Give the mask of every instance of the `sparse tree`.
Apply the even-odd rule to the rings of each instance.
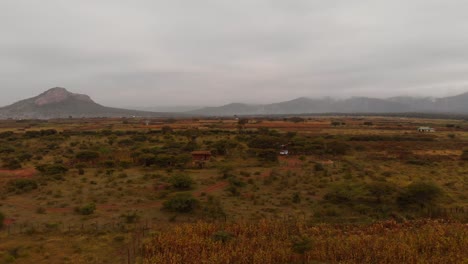
[[[92,151],[82,151],[76,154],[76,158],[81,162],[91,162],[97,160],[99,157],[99,153]]]
[[[462,152],[461,159],[463,160],[468,161],[468,149],[466,149]]]
[[[173,188],[175,188],[181,190],[186,190],[191,188],[194,183],[193,179],[188,175],[186,174],[177,174],[179,175],[175,175],[170,178],[170,182]]]
[[[170,126],[163,126],[161,129],[162,133],[165,134],[170,134],[174,131],[173,130]]]
[[[184,193],[179,193],[165,202],[164,201],[163,207],[164,209],[175,212],[182,213],[189,213],[193,211],[199,203],[199,201],[190,194]]]
[[[439,186],[434,183],[426,182],[415,182],[406,187],[405,191],[398,197],[398,202],[401,207],[409,207],[413,205],[417,205],[422,208],[431,205],[435,202],[437,198],[441,196],[443,190]]]

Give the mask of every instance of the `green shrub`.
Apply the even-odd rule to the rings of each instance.
[[[161,132],[164,134],[170,134],[174,131],[173,130],[170,126],[164,126],[161,128]]]
[[[218,167],[218,169],[219,173],[223,176],[221,177],[225,179],[231,176],[233,171],[234,171],[234,167],[230,165],[222,165]]]
[[[140,216],[135,212],[130,213],[122,214],[121,217],[122,218],[124,219],[124,222],[129,224],[132,223],[136,223],[140,218]]]
[[[15,152],[15,149],[11,147],[7,146],[0,146],[0,154],[10,154]]]
[[[432,205],[437,199],[443,193],[440,187],[434,183],[426,182],[415,182],[406,187],[405,191],[398,196],[398,202],[401,207],[407,208],[416,205],[422,208],[426,206]]]
[[[431,162],[427,160],[421,159],[411,159],[406,162],[406,163],[412,165],[424,166],[428,166],[431,165]]]
[[[299,192],[295,192],[292,197],[292,202],[295,203],[300,203],[301,201],[301,196]]]
[[[304,237],[297,237],[293,240],[292,245],[292,251],[298,254],[304,255],[304,254],[312,249],[312,242],[310,238]]]
[[[29,161],[32,159],[33,155],[29,153],[20,153],[22,154],[18,155],[18,159],[20,162]]]
[[[98,152],[90,151],[82,151],[78,153],[77,152],[76,157],[77,159],[83,162],[88,162],[93,161],[99,158],[99,154]]]
[[[232,185],[231,185],[226,189],[231,195],[235,196],[239,196],[240,194],[240,192],[236,186]]]
[[[318,163],[317,162],[314,166],[315,171],[319,172],[320,171],[324,171],[325,169],[323,165],[324,164]]]
[[[260,136],[252,139],[248,144],[249,148],[262,149],[269,149],[277,147],[284,143],[281,138],[276,137],[272,136]]]
[[[170,179],[170,182],[173,188],[180,189],[178,190],[183,190],[190,189],[194,183],[193,179],[188,175],[186,174],[179,174],[174,176],[173,175]]]
[[[0,230],[3,226],[5,217],[3,213],[1,211],[0,213]]]
[[[34,180],[30,179],[13,179],[8,181],[6,187],[9,192],[23,193],[31,191],[38,188],[38,184]]]
[[[262,150],[257,150],[257,157],[258,157],[260,161],[267,162],[278,162],[278,154],[276,150],[272,149],[260,149]]]
[[[332,141],[327,144],[327,148],[326,151],[334,155],[345,155],[348,151],[350,148],[350,146],[345,143],[341,141]]]
[[[45,175],[57,175],[66,173],[68,170],[68,168],[60,164],[43,164],[45,165],[40,165],[36,167],[36,169]]]
[[[164,202],[163,207],[164,209],[175,212],[182,213],[189,213],[193,211],[196,207],[198,205],[199,201],[190,194],[182,193],[178,194],[175,195],[175,196]]]
[[[226,243],[233,239],[234,237],[233,235],[225,231],[219,231],[215,233],[214,233],[212,237],[214,241],[220,242],[222,243]]]
[[[462,160],[468,161],[468,149],[465,149],[462,154],[461,157]]]
[[[376,208],[383,205],[390,206],[395,203],[395,200],[398,193],[397,187],[392,184],[383,182],[373,182],[369,183],[343,183],[332,186],[329,192],[325,194],[324,199],[327,202],[339,205],[347,205],[355,208],[358,205],[367,205]]]
[[[12,170],[21,169],[22,167],[21,163],[16,159],[10,159],[5,163],[5,167],[10,170]]]
[[[229,184],[236,187],[243,187],[247,184],[240,179],[234,176],[232,176],[228,178]]]
[[[89,215],[93,214],[96,209],[96,205],[93,203],[91,203],[80,207],[76,207],[75,210],[75,212],[82,215]]]
[[[227,215],[219,199],[216,199],[216,198],[212,196],[208,196],[208,198],[207,202],[203,204],[202,210],[203,216],[208,218],[215,219],[222,219],[226,220]]]

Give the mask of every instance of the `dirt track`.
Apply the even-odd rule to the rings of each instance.
[[[26,168],[28,169],[12,170],[3,170],[5,169],[0,170],[0,178],[30,178],[34,177],[37,173],[37,171],[33,168]]]

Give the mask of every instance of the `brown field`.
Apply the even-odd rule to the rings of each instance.
[[[0,121],[0,212],[4,215],[3,226],[0,230],[0,263],[133,263],[141,258],[143,243],[147,249],[154,247],[151,241],[167,237],[167,245],[146,256],[146,263],[162,263],[165,256],[175,260],[171,263],[191,263],[176,260],[184,257],[177,250],[167,255],[177,239],[209,251],[216,246],[207,242],[215,229],[225,224],[232,229],[232,223],[241,223],[235,246],[245,238],[247,230],[257,223],[270,232],[278,227],[277,219],[302,219],[286,240],[283,234],[271,234],[271,241],[257,256],[273,250],[282,256],[263,263],[305,262],[310,263],[339,263],[359,263],[375,263],[378,253],[371,259],[364,259],[363,254],[374,246],[385,257],[402,248],[384,249],[383,232],[371,233],[383,221],[394,221],[395,228],[390,231],[393,240],[413,241],[415,234],[408,231],[422,219],[427,223],[421,226],[421,236],[437,237],[428,230],[433,227],[445,234],[458,230],[464,234],[446,255],[438,251],[437,258],[453,263],[454,258],[467,257],[456,247],[467,244],[466,227],[468,216],[468,163],[463,153],[468,147],[468,121],[450,120],[382,117],[335,117],[310,117],[296,123],[286,119],[252,118],[245,125],[234,119],[153,119],[147,127],[141,119],[81,119],[38,121],[18,120]],[[286,244],[291,243],[292,235],[303,235],[311,238],[316,246],[303,255],[294,254]],[[417,246],[403,245],[404,255],[380,263],[395,263],[402,259],[412,263],[425,263],[427,255],[417,253]],[[211,150],[213,155],[202,167],[194,163],[190,155],[192,150]],[[354,237],[331,224],[351,225],[363,237]],[[248,258],[238,262],[229,251],[220,251],[231,263],[257,263]],[[339,233],[343,240],[351,239],[340,249],[329,235]],[[193,237],[171,236],[172,231],[194,229]],[[316,235],[333,245],[333,254],[324,252],[324,246],[316,240]],[[187,187],[178,187],[174,181],[180,175],[190,179]],[[435,133],[417,133],[418,126],[435,127]],[[377,242],[367,248],[360,245],[371,238]],[[281,144],[290,151],[290,155],[280,156]],[[256,245],[242,242],[245,252]],[[354,257],[349,255],[356,248],[362,249]],[[206,259],[213,261],[214,255],[210,253]],[[426,219],[444,219],[436,223]],[[423,244],[422,248],[431,248],[431,244]],[[305,233],[296,233],[302,227]],[[316,227],[325,233],[316,233]],[[190,246],[180,247],[186,251]]]

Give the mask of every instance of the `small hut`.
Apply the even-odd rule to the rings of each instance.
[[[192,155],[192,160],[195,161],[206,161],[210,160],[211,156],[212,155],[210,151],[194,151],[190,154]]]

